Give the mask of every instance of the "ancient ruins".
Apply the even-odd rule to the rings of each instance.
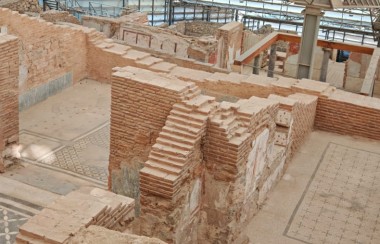
[[[2,154],[0,161],[0,243],[197,243],[380,243],[380,178],[380,82],[379,67],[380,49],[374,46],[314,39],[315,50],[308,56],[304,37],[271,29],[249,30],[242,22],[226,19],[229,12],[225,11],[225,22],[179,21],[169,25],[151,26],[146,12],[126,10],[121,18],[84,15],[79,19],[67,11],[46,10],[46,5],[40,6],[33,1],[16,2],[0,8],[0,150]],[[337,61],[342,49],[351,53],[345,62]]]

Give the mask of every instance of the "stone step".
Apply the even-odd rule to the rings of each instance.
[[[182,171],[182,169],[180,168],[175,167],[168,165],[170,164],[165,164],[155,161],[151,159],[150,158],[147,162],[146,160],[145,166],[148,166],[159,170],[170,174],[179,175]]]
[[[173,189],[178,183],[177,178],[178,180],[178,176],[166,173],[156,169],[149,167],[144,167],[144,168],[140,170],[140,179],[144,178],[149,180],[154,183],[158,183],[163,186],[164,186],[169,189]]]
[[[186,101],[186,105],[195,108],[199,108],[210,103],[214,102],[215,100],[215,98],[213,97],[202,95],[200,95],[188,101]]]
[[[163,145],[169,146],[174,148],[178,148],[179,149],[188,151],[192,150],[194,146],[192,145],[185,144],[177,141],[172,141],[174,140],[167,139],[160,137],[158,137],[156,141],[156,143],[161,143]]]
[[[184,132],[189,133],[194,135],[198,135],[200,133],[199,129],[191,127],[181,124],[170,121],[166,121],[166,125],[165,126],[173,127]]]
[[[165,139],[170,140],[188,145],[194,145],[196,142],[197,137],[191,137],[186,134],[182,135],[184,136],[178,135],[174,132],[169,132],[162,130],[159,134],[159,138],[161,137]]]
[[[168,157],[164,157],[153,154],[150,154],[148,158],[148,159],[165,164],[169,165],[176,168],[181,169],[184,167],[185,163],[182,161],[177,161],[172,159]]]
[[[177,103],[173,105],[173,111],[175,108],[175,110],[185,113],[190,113],[194,110],[192,108],[180,103]]]
[[[188,138],[194,140],[198,138],[198,135],[191,132],[188,132],[181,129],[176,128],[176,127],[166,125],[162,128],[162,132],[168,134],[174,135],[179,137]]]
[[[248,128],[244,127],[239,127],[239,128],[235,130],[234,134],[236,135],[234,136],[242,136],[243,134],[248,132]]]
[[[193,113],[189,113],[183,112],[180,110],[174,109],[169,113],[171,114],[188,119],[198,122],[203,123],[208,119],[208,116],[206,116],[201,114]]]
[[[190,100],[200,95],[201,95],[201,90],[198,88],[191,90],[187,93],[184,96],[186,100]]]
[[[177,162],[182,165],[186,164],[189,159],[187,158],[182,157],[173,155],[169,155],[163,152],[157,151],[151,151],[149,155],[149,156],[156,157],[160,158],[167,159]]]
[[[189,120],[185,118],[180,117],[176,115],[171,114],[167,117],[167,121],[171,121],[172,122],[181,124],[187,126],[199,129],[203,129],[201,128],[204,127],[204,124],[199,122]]]
[[[218,105],[218,103],[216,102],[213,102],[209,103],[205,105],[200,108],[197,109],[197,112],[203,115],[210,115],[211,112],[215,110],[215,109]]]
[[[187,158],[189,157],[190,151],[188,151],[163,145],[159,143],[156,143],[154,146],[153,144],[152,151],[164,152],[163,153],[180,157]]]

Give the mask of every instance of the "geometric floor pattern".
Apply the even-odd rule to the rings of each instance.
[[[15,242],[16,234],[17,236],[18,232],[19,227],[27,221],[28,217],[10,210],[2,208],[2,206],[0,206],[0,243],[3,244],[10,244]]]
[[[380,243],[380,154],[357,149],[333,143],[330,143],[320,161],[292,216],[284,233],[288,237],[304,243],[311,243],[315,244],[324,243],[342,244],[357,243]]]
[[[108,159],[104,159],[103,161],[96,164],[90,160],[86,157],[85,153],[96,153],[96,149],[101,149],[109,151],[110,134],[109,131],[110,127],[111,126],[107,125],[84,137],[74,140],[73,144],[66,146],[42,159],[38,160],[38,162],[54,166],[69,171],[95,179],[103,182],[107,182],[108,176],[108,168],[107,170]],[[90,146],[94,148],[94,150],[88,150]]]

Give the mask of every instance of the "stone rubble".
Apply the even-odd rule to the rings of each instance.
[[[60,198],[45,208],[39,213],[31,218],[23,225],[19,229],[20,233],[16,236],[16,243],[24,244],[33,243],[67,243],[70,237],[74,236],[81,228],[94,225],[113,230],[121,231],[125,230],[127,224],[133,220],[134,216],[134,200],[123,196],[117,195],[111,192],[97,188],[88,187],[84,187],[67,195]]]

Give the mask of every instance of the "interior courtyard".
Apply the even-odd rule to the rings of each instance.
[[[162,5],[157,1],[130,1],[110,8],[105,2],[87,8],[70,5],[62,1],[0,0],[0,152],[0,244],[85,243],[269,243],[380,243],[380,86],[379,61],[380,55],[375,32],[370,33],[325,25],[331,10],[364,8],[375,15],[378,3],[368,2],[362,4],[343,1],[293,2],[290,7],[303,9],[304,23],[293,24],[277,19],[270,25],[265,25],[266,17],[249,15],[259,7],[246,4],[244,11],[238,3],[216,3],[212,1],[167,1]],[[284,30],[276,25],[278,21],[302,30]],[[326,34],[328,28],[336,34],[336,41]]]

